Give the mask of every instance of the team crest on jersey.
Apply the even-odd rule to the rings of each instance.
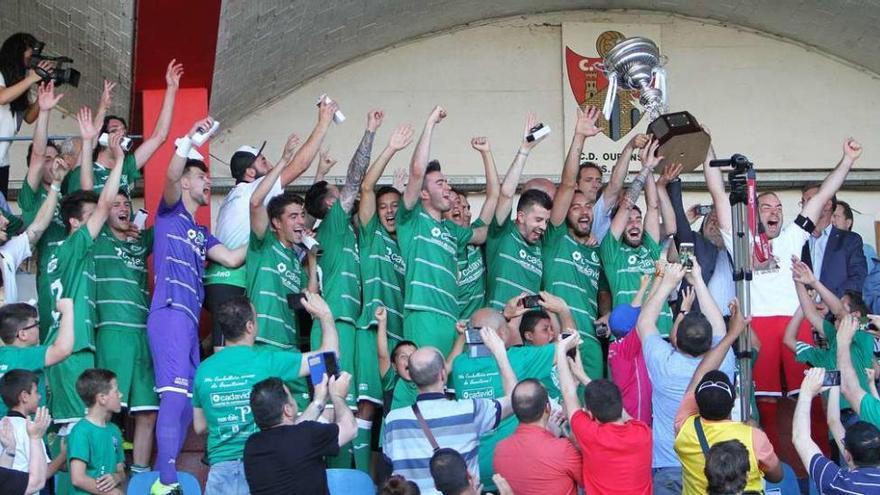
[[[520,250],[519,253],[520,258],[521,258],[525,259],[527,256],[527,254],[525,250]]]
[[[58,267],[58,258],[54,255],[53,255],[47,264],[47,272],[50,273],[54,272]]]
[[[286,264],[282,263],[284,262],[279,262],[276,267],[278,272],[281,273],[287,272],[286,271],[287,269]]]
[[[572,253],[572,257],[574,261],[578,262],[582,260],[582,255],[580,252],[576,251]]]
[[[431,229],[431,235],[434,237],[440,237],[442,232],[441,233],[441,229],[439,227],[435,227]]]
[[[628,263],[629,265],[633,265],[637,262],[638,258],[636,255],[631,255],[628,259]]]
[[[596,251],[592,251],[591,254],[591,258],[594,263],[599,263],[599,257]]]

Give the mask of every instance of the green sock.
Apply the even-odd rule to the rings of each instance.
[[[372,422],[361,419],[357,419],[358,426],[357,435],[353,443],[353,450],[355,466],[357,469],[370,474],[371,452],[371,440]]]

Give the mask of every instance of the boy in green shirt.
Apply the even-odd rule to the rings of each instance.
[[[121,396],[115,375],[112,371],[101,369],[86,369],[76,381],[76,389],[81,399],[88,409],[87,415],[72,428],[68,440],[68,466],[74,494],[97,494],[124,495],[122,487],[126,480],[122,434],[118,427],[110,421],[112,414],[121,412]]]
[[[0,307],[0,338],[4,344],[0,348],[0,377],[10,370],[21,369],[33,372],[39,377],[38,390],[41,396],[40,406],[45,404],[46,390],[43,370],[60,362],[70,356],[73,346],[74,338],[73,334],[74,320],[73,303],[71,299],[65,298],[56,302],[56,309],[60,314],[60,328],[58,336],[50,346],[40,345],[38,328],[37,311],[34,307],[24,303],[10,304]],[[6,407],[0,402],[0,418],[6,414]]]
[[[377,322],[377,351],[378,367],[381,378],[383,393],[384,414],[400,407],[408,407],[415,403],[418,392],[416,385],[412,382],[409,374],[408,365],[409,356],[418,348],[412,341],[403,340],[396,343],[389,355],[389,341],[387,330],[387,309],[381,306],[376,308],[374,315]]]
[[[210,469],[205,493],[248,493],[242,460],[246,441],[257,429],[251,410],[249,398],[253,385],[267,378],[274,377],[290,382],[310,374],[308,359],[311,355],[327,351],[338,352],[338,340],[333,316],[327,304],[317,294],[305,292],[303,306],[323,328],[321,346],[310,353],[304,354],[292,349],[285,350],[272,346],[254,346],[259,331],[254,308],[245,296],[238,296],[223,303],[216,314],[225,340],[224,348],[207,359],[199,366],[195,374],[192,403],[194,408],[193,427],[196,433],[208,433],[206,454]],[[241,482],[237,487],[228,486],[232,478]],[[312,416],[311,406],[303,413]]]

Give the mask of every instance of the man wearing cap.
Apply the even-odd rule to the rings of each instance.
[[[272,166],[262,153],[266,144],[265,140],[260,147],[242,146],[234,153],[230,162],[230,173],[237,183],[227,195],[219,211],[215,234],[219,241],[229,248],[234,249],[247,244],[250,231],[249,203],[251,196]],[[318,153],[337,107],[335,103],[320,102],[318,113],[318,120],[314,129],[300,149],[295,151],[300,139],[293,133],[288,139],[281,159],[275,167],[285,167],[264,201],[266,205],[274,197],[282,193],[285,187],[294,181],[307,169]],[[213,262],[206,270],[204,281],[205,287],[205,307],[212,314],[228,299],[245,294],[246,280],[246,267],[230,269]],[[213,343],[215,347],[223,347],[223,338],[216,321],[213,326]]]
[[[746,492],[763,492],[763,477],[772,482],[780,482],[783,476],[782,466],[766,434],[762,430],[729,418],[736,400],[735,388],[727,374],[717,369],[729,353],[730,348],[742,332],[746,325],[736,305],[731,305],[731,318],[727,333],[717,346],[705,354],[689,384],[675,419],[676,436],[674,448],[682,463],[683,495],[694,495],[707,493],[707,480],[705,474],[706,455],[713,444],[729,440],[739,440],[749,451],[750,464]]]

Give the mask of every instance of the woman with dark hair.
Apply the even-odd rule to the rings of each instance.
[[[36,120],[39,110],[35,101],[31,102],[28,95],[31,86],[40,82],[41,78],[34,70],[28,68],[33,49],[37,43],[36,38],[29,33],[16,33],[7,38],[0,47],[0,138],[11,137],[17,133],[21,126],[22,121],[32,123]],[[5,197],[8,192],[9,168],[9,141],[0,142],[0,191]],[[55,63],[43,61],[38,66],[45,70],[51,70]]]

